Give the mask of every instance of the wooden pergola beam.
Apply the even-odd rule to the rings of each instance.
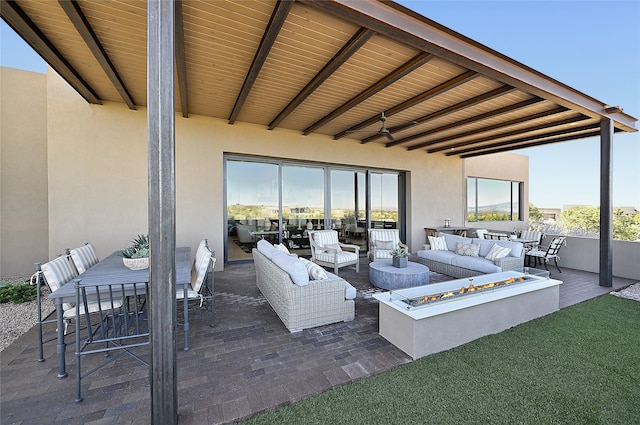
[[[435,56],[425,53],[420,53],[398,68],[352,98],[304,130],[302,135],[307,135],[329,122],[353,107],[397,81],[403,77],[424,65]]]
[[[133,110],[137,109],[135,103],[125,85],[90,24],[77,1],[73,0],[59,0],[60,5],[67,15],[75,27],[85,43],[115,88],[127,106]]]
[[[479,74],[473,71],[467,71],[453,78],[407,100],[384,111],[387,118],[393,115],[434,97],[465,83],[479,76]],[[380,120],[380,115],[378,114],[343,131],[333,136],[335,140],[345,137],[350,132],[361,129],[377,122]]]
[[[486,136],[472,140],[430,149],[426,152],[430,153],[434,153],[446,150],[456,149],[461,147],[465,147],[467,148],[475,144],[483,143],[488,141],[530,133],[536,131],[564,125],[571,124],[590,119],[588,116],[580,116],[579,118],[571,117],[562,120],[536,125],[530,126],[523,128],[504,132],[499,134]]]
[[[366,43],[374,34],[371,30],[360,28],[356,33],[312,79],[277,116],[269,125],[267,129],[272,130],[290,114],[309,96]]]
[[[0,8],[2,17],[9,26],[28,43],[56,72],[88,102],[94,104],[102,104],[101,99],[93,89],[64,57],[44,34],[39,29],[35,24],[23,11],[16,2],[4,0],[0,0]]]
[[[449,152],[444,155],[451,156],[463,154],[471,152],[476,152],[480,150],[487,150],[495,148],[502,148],[506,146],[510,146],[510,150],[521,149],[524,147],[530,147],[548,144],[550,140],[559,140],[563,138],[557,136],[565,136],[570,135],[567,137],[580,136],[591,130],[599,127],[599,124],[588,124],[583,126],[573,128],[568,128],[549,133],[539,134],[531,136],[522,137],[517,139],[511,139],[507,141],[501,141],[486,145],[470,147]],[[436,153],[436,149],[427,151],[427,153]],[[533,143],[526,143],[528,142],[535,142]]]
[[[550,144],[584,139],[597,136],[600,134],[598,130],[585,133],[578,134],[562,137],[558,137],[541,141],[529,143],[525,143],[516,147],[510,146],[499,148],[485,150],[481,147],[467,151],[470,153],[459,155],[460,158],[467,158],[481,156],[489,154],[511,151],[515,149],[521,149],[546,145]],[[457,153],[447,153],[446,156],[458,155]],[[615,129],[615,133],[623,132],[625,130]]]
[[[234,124],[255,82],[282,27],[290,10],[294,3],[293,1],[282,0],[278,0],[271,16],[247,74],[228,120],[230,124]]]
[[[529,115],[517,118],[503,123],[499,123],[468,131],[467,132],[455,134],[450,136],[413,145],[408,147],[407,150],[415,150],[442,143],[491,131],[527,122],[533,120],[546,117],[557,114],[567,112],[567,109],[563,107],[557,107],[550,110]],[[554,124],[543,124],[541,128],[553,125]]]

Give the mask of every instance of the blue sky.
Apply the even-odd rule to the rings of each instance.
[[[640,114],[640,1],[442,1],[402,0],[398,2],[429,18],[603,102],[623,107],[625,112],[637,118]],[[530,157],[530,202],[541,208],[560,208],[564,205],[599,205],[599,138],[593,138],[516,151]],[[640,209],[640,132],[615,135],[613,147],[613,203],[617,206],[633,206]],[[46,64],[2,21],[0,31],[0,65],[46,73]]]

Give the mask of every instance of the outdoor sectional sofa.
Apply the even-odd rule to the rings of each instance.
[[[355,316],[355,303],[356,291],[354,287],[342,278],[326,271],[316,264],[308,265],[309,261],[287,253],[262,239],[252,251],[256,272],[256,282],[259,289],[290,332],[296,332],[305,329],[338,322],[354,320]],[[316,267],[321,269],[320,274],[327,278],[319,279],[310,278],[308,274],[317,274],[309,272]]]
[[[522,243],[499,240],[488,240],[476,238],[470,238],[439,232],[438,237],[444,237],[446,244],[445,249],[433,250],[429,243],[424,245],[424,250],[419,250],[411,260],[425,265],[432,271],[457,278],[462,278],[503,271],[521,269],[524,265],[525,250]],[[511,249],[506,256],[493,260],[485,258],[494,245]],[[461,255],[455,252],[464,252],[464,245],[472,245],[478,245],[477,256]]]

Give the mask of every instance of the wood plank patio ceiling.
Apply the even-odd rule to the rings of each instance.
[[[599,122],[604,118],[613,118],[616,131],[634,131],[637,119],[573,89],[390,1],[304,0],[294,2],[264,1],[176,1],[176,110],[186,117],[195,114],[262,125],[271,130],[281,128],[331,136],[339,142],[346,137],[397,148],[465,157],[584,138],[599,134]],[[120,102],[132,109],[146,105],[146,0],[87,1],[1,0],[2,18],[90,103]],[[394,140],[377,133],[382,111]]]

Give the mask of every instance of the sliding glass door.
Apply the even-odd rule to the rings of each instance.
[[[400,228],[400,213],[399,188],[400,182],[398,173],[388,173],[370,172],[370,185],[371,189],[370,202],[370,227],[384,229],[382,228],[393,229]]]
[[[226,206],[228,241],[227,248],[227,256],[228,260],[234,260],[251,258],[251,250],[257,239],[266,237],[273,241],[278,240],[279,206],[279,172],[277,164],[245,161],[226,161],[226,168]]]
[[[344,242],[360,244],[363,250],[366,246],[366,172],[361,171],[343,170],[331,170],[331,224],[332,228],[338,231],[340,240]]]
[[[250,260],[251,250],[261,238],[276,243],[282,243],[298,255],[309,255],[308,231],[322,229],[333,229],[338,232],[340,241],[360,245],[363,252],[367,249],[367,228],[398,228],[403,216],[401,207],[403,196],[402,173],[352,168],[319,164],[297,163],[292,161],[251,158],[228,155],[225,159],[227,240],[225,251],[225,261]]]

